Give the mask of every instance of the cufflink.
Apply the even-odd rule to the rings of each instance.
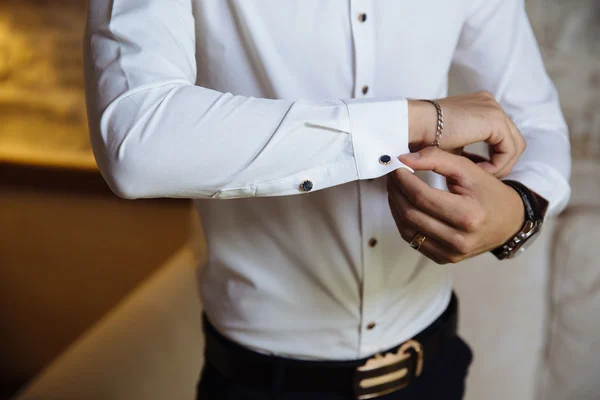
[[[390,163],[391,161],[391,157],[388,155],[383,155],[379,158],[379,162],[384,165],[386,165]]]
[[[313,187],[313,183],[309,180],[305,180],[300,184],[300,188],[301,190],[306,192],[311,191]]]

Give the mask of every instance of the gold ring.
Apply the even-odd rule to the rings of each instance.
[[[418,251],[427,238],[426,236],[418,232],[409,244],[412,248]]]

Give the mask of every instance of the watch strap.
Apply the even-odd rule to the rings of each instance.
[[[548,206],[548,202],[542,197],[528,188],[526,186],[519,182],[511,180],[505,180],[502,182],[513,188],[520,196],[525,207],[526,219],[532,221],[539,221],[544,219]]]
[[[548,206],[548,202],[542,197],[519,182],[505,179],[504,183],[514,189],[520,196],[524,206],[525,214],[525,221],[516,236],[510,239],[502,245],[490,251],[499,259],[511,258],[516,251],[519,250],[529,237],[529,233],[534,229],[539,230],[543,222]]]

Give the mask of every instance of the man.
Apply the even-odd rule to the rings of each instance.
[[[456,336],[457,306],[447,268],[438,264],[453,263],[491,250],[500,259],[515,257],[536,237],[545,215],[560,212],[569,197],[570,158],[568,136],[555,90],[546,73],[521,0],[398,1],[392,0],[90,0],[86,43],[86,83],[91,136],[99,168],[114,192],[125,198],[182,197],[195,199],[207,238],[209,258],[200,281],[205,314],[206,364],[198,389],[198,399],[366,399],[461,398],[471,355],[468,346]],[[453,65],[472,93],[447,98],[448,69]],[[490,150],[489,161],[461,153],[464,145],[486,141]]]

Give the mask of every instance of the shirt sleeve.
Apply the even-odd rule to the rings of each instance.
[[[408,152],[408,106],[405,98],[299,101],[263,99],[223,93],[195,85],[196,73],[194,17],[190,0],[90,0],[84,50],[88,114],[92,145],[99,169],[112,190],[123,198],[165,197],[218,198],[291,195],[303,193],[301,186],[305,180],[311,181],[314,191],[356,180],[379,177],[404,166],[396,157]],[[390,163],[379,162],[382,155],[390,155]]]
[[[570,187],[569,182],[571,166],[570,147],[567,127],[561,111],[557,92],[545,70],[542,58],[524,7],[523,0],[473,0],[455,54],[453,65],[470,91],[485,90],[491,92],[520,130],[527,143],[527,148],[507,178],[519,181],[549,201],[548,215],[555,215],[565,207],[570,197]]]

